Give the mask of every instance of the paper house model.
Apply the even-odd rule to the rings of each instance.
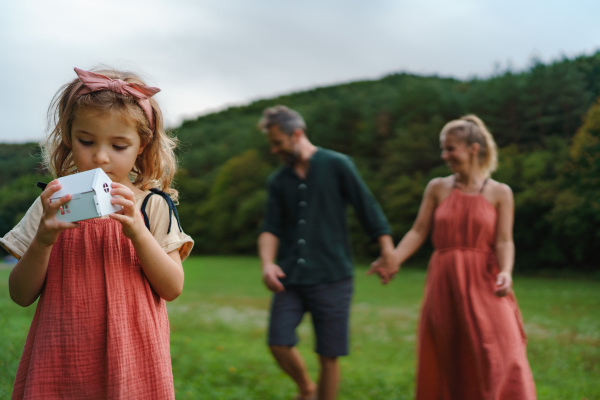
[[[58,220],[72,222],[101,217],[121,210],[121,206],[111,204],[110,201],[112,197],[110,193],[111,187],[111,180],[101,168],[95,169],[59,178],[62,188],[51,197],[51,201],[56,200],[68,194],[72,194],[72,199],[58,210],[56,216]]]

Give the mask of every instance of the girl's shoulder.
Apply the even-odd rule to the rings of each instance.
[[[26,213],[17,225],[0,239],[0,244],[3,247],[15,257],[20,258],[25,252],[33,240],[38,228],[43,212],[43,208],[40,197],[37,197]]]
[[[168,253],[174,250],[178,250],[182,260],[188,256],[193,246],[194,242],[192,238],[183,231],[175,205],[166,193],[156,190],[152,190],[137,194],[135,198],[144,219],[146,226],[157,241],[164,251]]]
[[[146,226],[152,231],[155,230],[151,227],[157,224],[164,225],[165,222],[168,222],[167,231],[171,230],[172,225],[176,225],[180,231],[182,231],[176,207],[169,195],[157,189],[151,189],[149,190],[135,195],[136,202],[144,218]]]

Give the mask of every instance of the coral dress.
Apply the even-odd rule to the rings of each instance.
[[[113,219],[96,219],[80,222],[78,228],[62,232],[57,243],[53,247],[47,271],[46,282],[40,296],[17,373],[12,399],[174,399],[174,392],[169,345],[169,325],[165,301],[153,291],[143,273],[132,244],[122,233],[121,225]]]
[[[520,312],[514,294],[499,298],[493,293],[498,269],[494,248],[497,220],[496,208],[481,195],[469,195],[454,188],[448,197],[439,204],[434,213],[432,239],[435,249],[430,261],[418,333],[418,360],[416,398],[422,400],[519,400],[536,398],[534,382],[526,354],[526,344]]]

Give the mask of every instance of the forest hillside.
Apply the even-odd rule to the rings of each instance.
[[[475,113],[488,125],[499,146],[499,169],[492,177],[510,185],[515,195],[515,241],[517,252],[517,269],[523,271],[570,268],[582,270],[599,269],[600,241],[600,65],[600,52],[592,55],[561,59],[547,64],[534,60],[526,71],[501,71],[489,78],[460,79],[399,73],[378,80],[362,81],[315,89],[259,101],[189,120],[173,130],[181,145],[178,150],[180,165],[175,184],[181,193],[178,210],[185,229],[196,241],[194,252],[198,254],[251,254],[255,252],[256,232],[262,217],[266,195],[266,179],[278,166],[278,160],[270,154],[265,138],[256,125],[265,107],[283,103],[303,114],[308,126],[307,134],[314,144],[336,150],[351,156],[391,222],[396,242],[409,229],[416,215],[425,186],[431,178],[450,173],[439,157],[439,133],[444,123],[468,113]],[[0,236],[16,224],[39,193],[36,182],[50,179],[42,169],[37,144],[0,144]],[[355,219],[351,217],[352,242],[356,256],[374,256],[374,248]],[[417,256],[425,256],[423,249]]]

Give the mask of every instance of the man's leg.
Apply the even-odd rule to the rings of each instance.
[[[317,385],[311,379],[306,368],[304,361],[296,347],[288,346],[270,346],[270,349],[274,357],[280,366],[294,381],[297,385],[302,399],[310,399],[315,393],[317,389]]]
[[[320,367],[318,394],[318,400],[334,400],[336,397],[339,385],[340,377],[340,372],[338,358],[319,355]]]
[[[349,318],[350,306],[353,290],[353,282],[351,277],[328,284],[317,285],[307,294],[308,302],[308,308],[311,313],[316,337],[316,351],[319,356],[320,369],[319,380],[319,400],[332,400],[336,398],[340,381],[340,369],[338,361],[338,357],[347,355],[349,351]]]
[[[311,399],[316,395],[317,387],[316,383],[311,379],[308,373],[303,359],[295,346],[298,340],[295,330],[300,323],[306,310],[305,309],[301,296],[296,288],[287,288],[286,290],[275,294],[271,306],[271,310],[269,324],[269,336],[268,341],[271,352],[283,371],[291,377],[298,386],[300,399]]]

